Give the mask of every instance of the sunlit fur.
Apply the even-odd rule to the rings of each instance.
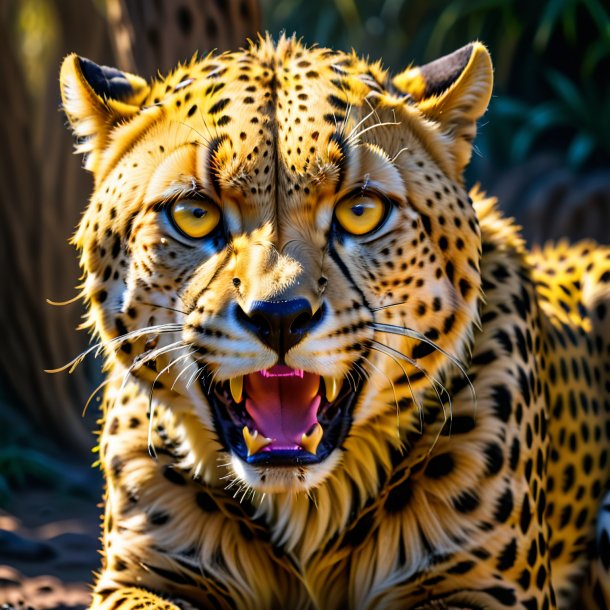
[[[99,456],[107,479],[103,568],[97,579],[93,608],[135,608],[139,602],[172,609],[154,594],[190,601],[195,607],[250,608],[569,608],[578,596],[600,497],[608,487],[609,393],[601,378],[609,366],[607,299],[610,293],[610,254],[589,244],[528,255],[515,227],[477,190],[467,193],[462,179],[477,124],[491,96],[492,70],[488,53],[480,43],[469,45],[432,69],[412,67],[393,78],[378,64],[283,37],[275,44],[267,37],[244,51],[196,59],[151,84],[126,74],[132,90],[119,100],[98,95],[87,81],[76,56],[66,58],[60,75],[64,107],[95,180],[94,192],[75,237],[85,275],[82,293],[89,307],[87,322],[105,351],[108,372]],[[327,310],[322,322],[285,355],[288,366],[363,384],[347,439],[320,464],[277,468],[253,467],[222,448],[199,378],[205,374],[216,382],[274,366],[278,355],[237,322],[236,306],[248,312],[254,301],[297,298]],[[221,208],[227,234],[191,243],[170,224],[164,208],[175,199],[204,195]],[[336,203],[365,189],[391,201],[386,222],[370,235],[355,237],[338,232],[332,216]],[[599,598],[605,578],[603,561],[592,562],[588,595]],[[587,470],[581,486],[563,484],[574,451],[580,451],[576,467]],[[561,507],[577,505],[583,513],[562,517]],[[556,381],[570,357],[578,362]],[[564,452],[574,433],[576,449]]]

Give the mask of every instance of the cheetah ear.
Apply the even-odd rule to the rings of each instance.
[[[137,76],[110,67],[100,66],[87,59],[71,54],[64,59],[60,73],[60,85],[63,107],[77,140],[76,151],[86,155],[86,168],[94,171],[100,151],[106,146],[111,129],[119,122],[130,118],[137,114],[150,89],[145,80]]]
[[[473,140],[476,134],[476,121],[485,112],[491,96],[493,81],[493,70],[490,56],[484,45],[477,41],[461,48],[450,54],[420,67],[411,67],[395,77],[392,82],[398,90],[411,96],[421,112],[441,125],[442,131],[448,135],[452,141],[457,173],[460,175],[470,159]]]

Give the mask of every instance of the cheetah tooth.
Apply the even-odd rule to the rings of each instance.
[[[250,432],[248,426],[244,426],[242,430],[243,437],[248,450],[248,456],[254,455],[272,442],[272,439],[265,437],[255,429],[254,432]]]
[[[241,376],[234,377],[230,379],[230,389],[233,400],[237,403],[241,403],[243,396],[243,376],[239,375]]]
[[[342,383],[340,379],[327,376],[323,376],[324,381],[327,401],[331,403],[336,399],[339,393]]]
[[[323,435],[323,428],[319,423],[315,423],[312,427],[308,432],[302,435],[301,440],[301,446],[307,451],[315,455],[316,455],[318,447],[322,439]]]

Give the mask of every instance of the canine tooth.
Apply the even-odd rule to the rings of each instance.
[[[256,429],[252,434],[249,429],[248,426],[244,426],[242,430],[243,437],[247,447],[248,451],[248,457],[257,453],[266,446],[272,442],[272,439],[262,436]]]
[[[327,376],[323,376],[324,381],[327,401],[332,403],[338,396],[341,385],[341,380]]]
[[[230,379],[230,389],[233,399],[236,403],[240,403],[242,401],[243,393],[243,376],[239,375],[241,376],[234,377]]]
[[[323,436],[323,428],[319,423],[315,423],[312,427],[308,432],[302,435],[301,440],[301,446],[307,451],[315,455],[316,455],[318,447]]]

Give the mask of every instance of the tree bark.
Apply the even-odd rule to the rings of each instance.
[[[224,0],[218,3],[207,0],[159,0],[143,2],[139,0],[107,0],[108,19],[115,55],[120,68],[147,77],[155,76],[159,70],[163,75],[172,69],[181,61],[188,61],[196,51],[203,54],[215,49],[219,51],[234,50],[245,45],[248,37],[254,38],[260,28],[260,8],[257,0]]]
[[[79,275],[76,253],[67,242],[86,203],[91,186],[91,179],[81,168],[81,160],[72,154],[73,142],[60,112],[60,100],[57,76],[61,58],[70,51],[104,60],[111,60],[111,50],[104,18],[90,1],[79,0],[55,0],[54,6],[59,17],[59,45],[53,57],[48,58],[48,77],[43,98],[37,102],[30,98],[19,62],[11,45],[8,10],[3,12],[0,34],[0,77],[4,83],[12,83],[8,93],[0,99],[0,129],[5,143],[10,143],[10,154],[5,150],[0,168],[0,214],[5,229],[0,267],[11,286],[0,315],[0,331],[3,337],[0,348],[1,379],[11,402],[19,407],[52,438],[73,448],[88,449],[93,442],[80,413],[93,387],[95,376],[83,366],[70,376],[66,373],[51,375],[43,371],[62,365],[80,353],[87,345],[87,335],[76,332],[83,310],[79,303],[53,308],[45,300],[64,300],[75,296]]]
[[[84,311],[79,301],[62,307],[50,307],[45,300],[68,300],[76,294],[79,273],[76,254],[68,242],[86,205],[92,185],[91,177],[81,168],[81,159],[73,154],[73,142],[60,111],[58,71],[62,57],[72,51],[102,64],[113,64],[146,77],[171,70],[180,60],[187,60],[197,51],[242,47],[248,35],[255,36],[261,22],[257,0],[229,0],[220,3],[207,0],[107,0],[107,15],[102,15],[92,0],[52,0],[60,28],[58,49],[48,60],[48,76],[42,100],[31,100],[10,36],[10,18],[20,0],[9,0],[0,9],[0,79],[9,84],[0,98],[0,135],[5,145],[0,166],[0,216],[5,236],[0,247],[0,269],[8,287],[0,314],[0,380],[9,400],[62,445],[87,450],[93,442],[87,430],[93,422],[83,422],[81,412],[99,376],[95,368],[83,364],[73,373],[46,374],[44,370],[64,365],[87,347],[88,336],[75,330]]]

